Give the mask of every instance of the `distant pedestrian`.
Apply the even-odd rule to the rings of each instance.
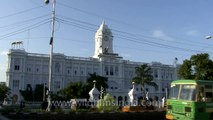
[[[149,100],[148,93],[147,91],[146,94],[146,100]]]
[[[164,108],[165,101],[165,97],[162,97],[162,108]]]

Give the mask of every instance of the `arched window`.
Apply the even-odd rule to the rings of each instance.
[[[110,66],[110,75],[112,76],[114,74],[113,71],[113,66]]]
[[[14,61],[14,70],[20,70],[20,59],[16,58]]]
[[[58,73],[60,72],[60,65],[61,64],[57,63],[55,65],[55,72]]]

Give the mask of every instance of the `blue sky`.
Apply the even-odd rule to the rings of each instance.
[[[56,0],[56,17],[54,47],[54,52],[61,53],[70,56],[91,57],[94,53],[94,40],[95,32],[104,19],[106,23],[112,30],[114,38],[114,52],[118,53],[126,59],[139,62],[147,62],[149,63],[155,61],[172,65],[175,57],[178,57],[178,63],[182,63],[184,59],[189,59],[192,55],[205,52],[210,54],[212,60],[213,52],[213,40],[207,40],[203,38],[207,35],[213,35],[213,0]],[[1,0],[0,9],[0,81],[6,81],[7,53],[11,47],[11,43],[15,41],[23,41],[25,50],[28,52],[49,54],[49,41],[51,29],[51,12],[52,4],[45,5],[43,0]]]

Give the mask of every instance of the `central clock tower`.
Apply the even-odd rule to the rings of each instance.
[[[113,38],[112,33],[111,31],[105,23],[104,21],[103,21],[96,33],[95,36],[95,51],[94,56],[95,58],[99,58],[100,55],[111,54],[113,54]]]

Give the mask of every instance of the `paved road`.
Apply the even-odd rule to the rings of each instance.
[[[0,120],[9,120],[9,119],[5,117],[0,114]]]
[[[33,118],[35,120],[70,120],[71,117],[72,119],[73,120],[119,120],[117,119],[126,120],[165,120],[165,113],[164,111],[160,112],[155,112],[149,111],[151,112],[140,112],[118,113],[98,113],[100,112],[94,113],[90,112],[86,113],[87,112],[77,113],[63,114],[49,113],[43,114],[33,113],[29,114],[25,113],[21,114],[7,114],[6,116],[12,120],[28,120]],[[1,119],[0,117],[0,120],[9,120],[7,119]]]

